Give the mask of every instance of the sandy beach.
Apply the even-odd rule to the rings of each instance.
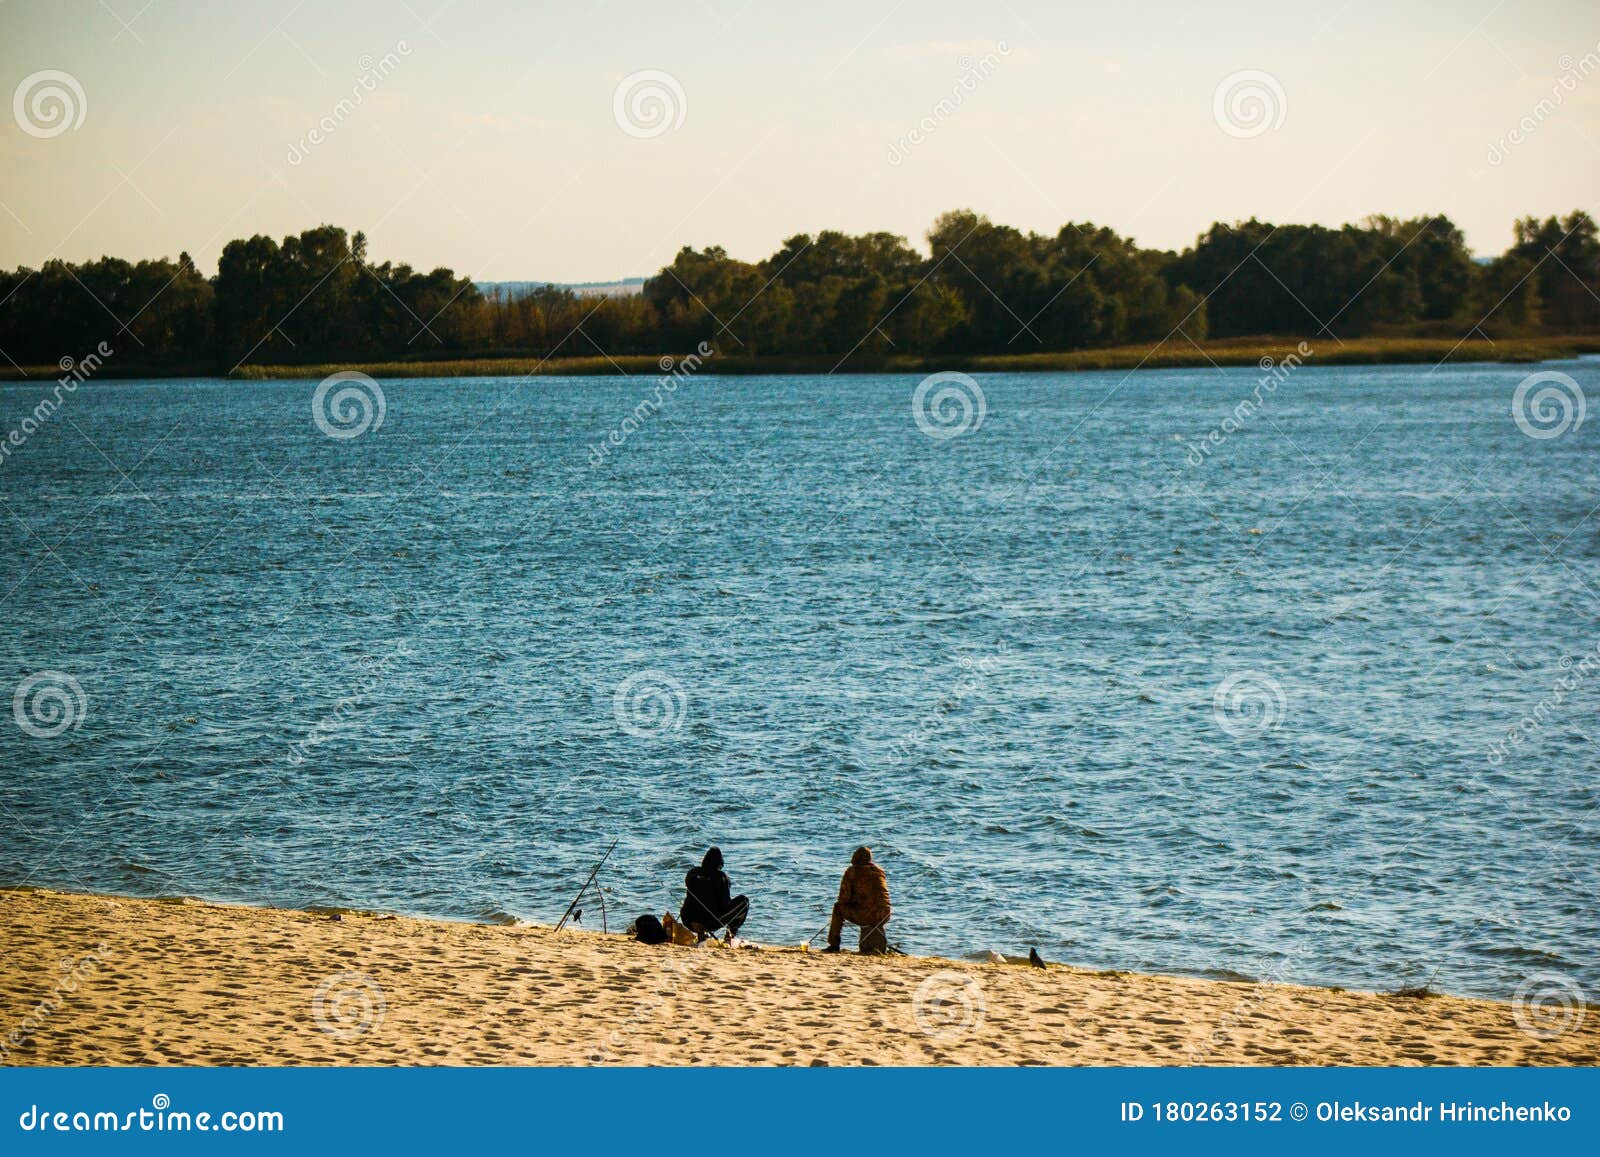
[[[1544,1019],[1506,1003],[1441,996],[1403,996],[1007,964],[804,953],[795,948],[645,947],[616,934],[457,923],[358,913],[332,914],[219,905],[188,900],[123,899],[26,889],[0,891],[0,1044],[6,1064],[725,1065],[1166,1065],[1171,1064],[1576,1065],[1600,1062],[1600,1017],[1571,1010]]]

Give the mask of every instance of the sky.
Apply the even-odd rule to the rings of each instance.
[[[757,261],[795,232],[891,230],[918,244],[939,212],[966,207],[1024,229],[1052,233],[1067,221],[1095,221],[1149,246],[1182,249],[1217,219],[1340,224],[1373,214],[1448,214],[1482,255],[1505,249],[1515,217],[1600,209],[1600,8],[1593,0],[1359,0],[1070,4],[1054,0],[810,0],[802,5],[743,0],[532,2],[436,0],[0,0],[0,182],[0,268],[111,255],[135,258],[190,254],[209,272],[227,240],[260,232],[280,236],[327,222],[368,233],[370,258],[450,268],[479,280],[601,280],[653,273],[683,245],[723,245],[733,256]]]

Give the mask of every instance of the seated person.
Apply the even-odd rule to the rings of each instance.
[[[851,864],[843,874],[837,900],[833,908],[825,952],[836,953],[840,951],[843,926],[846,922],[858,925],[860,951],[864,954],[885,954],[887,950],[885,927],[892,914],[886,874],[874,861],[869,847],[858,847],[853,854]]]
[[[747,918],[749,901],[745,895],[730,897],[731,885],[729,878],[722,870],[724,860],[719,848],[713,847],[707,851],[700,867],[690,870],[685,879],[686,897],[680,911],[680,922],[695,933],[698,940],[703,940],[706,935],[726,927],[726,939],[731,941]]]

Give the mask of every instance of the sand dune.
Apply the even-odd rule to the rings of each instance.
[[[9,1064],[671,1064],[675,1065],[1362,1064],[1594,1064],[1600,1061],[1600,1014],[1572,1007],[1538,1014],[1506,1004],[1448,997],[1395,997],[1343,991],[915,958],[874,959],[774,949],[644,947],[619,936],[347,914],[340,919],[306,912],[11,890],[0,892],[0,1048]]]

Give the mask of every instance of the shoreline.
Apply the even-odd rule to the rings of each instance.
[[[693,371],[696,376],[824,375],[839,372],[854,375],[907,374],[952,370],[975,373],[1062,373],[1128,370],[1260,366],[1266,357],[1275,363],[1298,353],[1302,341],[1314,350],[1306,365],[1526,364],[1600,353],[1600,334],[1489,340],[1430,338],[1360,338],[1342,342],[1308,338],[1248,337],[1200,343],[1117,346],[1050,353],[991,355],[927,355],[856,358],[843,365],[837,357],[743,357],[721,354],[703,359]],[[182,366],[168,367],[108,363],[94,374],[94,380],[180,379],[265,380],[319,379],[340,371],[357,371],[375,378],[442,378],[539,376],[653,377],[672,372],[679,356],[626,354],[617,356],[545,357],[506,355],[411,361],[355,360],[340,363],[249,365],[234,368]],[[0,382],[52,381],[62,373],[57,366],[0,367]]]
[[[7,931],[0,971],[0,1064],[917,1065],[1592,1065],[1600,1062],[1600,1015],[1449,996],[1383,994],[1271,984],[913,957],[828,956],[786,947],[651,947],[617,934],[425,919],[364,912],[319,912],[12,888],[0,890],[0,923]]]

